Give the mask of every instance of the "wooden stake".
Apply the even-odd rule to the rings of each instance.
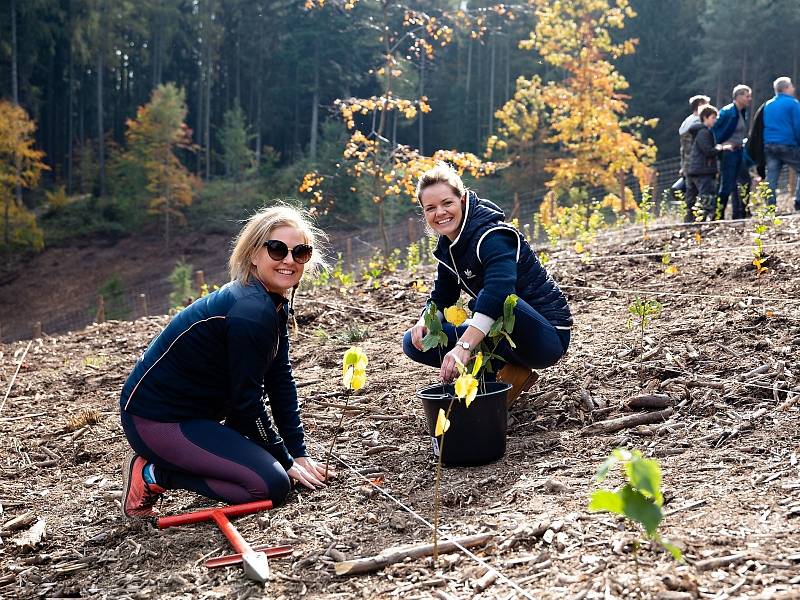
[[[515,191],[514,197],[511,219],[520,219],[520,203],[519,194]]]
[[[103,323],[105,320],[105,315],[104,296],[99,294],[98,299],[98,306],[97,311],[95,317],[95,323]]]
[[[346,240],[346,253],[345,260],[347,267],[351,267],[353,263],[352,237],[348,237]]]
[[[383,550],[380,554],[369,557],[340,562],[335,565],[335,571],[337,575],[352,575],[377,571],[389,565],[402,561],[406,558],[416,558],[433,555],[434,543],[396,547]],[[458,538],[439,543],[438,548],[439,552],[444,553],[451,552],[457,549],[456,543],[466,548],[484,545],[493,538],[493,534],[485,533]]]
[[[196,288],[199,294],[206,282],[205,283],[204,270],[197,270],[195,273],[195,282]]]
[[[33,325],[33,337],[34,339],[38,339],[42,337],[42,325],[40,321],[36,321]]]
[[[149,314],[147,300],[147,295],[144,293],[140,293],[139,295],[141,315],[144,316],[148,316]]]
[[[415,218],[409,217],[407,221],[408,229],[408,239],[409,245],[414,243],[416,234],[416,227]]]

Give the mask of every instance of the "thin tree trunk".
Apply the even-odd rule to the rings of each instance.
[[[473,45],[471,37],[468,40],[468,46],[466,70],[466,77],[464,99],[464,103],[465,119],[468,113],[468,107],[470,88],[471,79],[472,61],[472,49]]]
[[[489,96],[489,106],[488,135],[492,136],[493,132],[494,105],[495,81],[496,51],[496,43],[495,36],[493,33],[490,39],[491,48],[490,61],[490,73]]]
[[[197,95],[196,130],[196,138],[199,144],[202,144],[204,139],[203,134],[204,89],[203,74],[204,69],[200,69],[198,74],[197,85]],[[196,154],[196,159],[195,172],[198,177],[202,177],[202,163],[204,152],[198,151]]]
[[[11,0],[10,4],[11,14],[11,49],[12,55],[11,74],[12,96],[12,100],[15,105],[19,105],[18,72],[17,41],[17,27],[16,4],[16,0]]]
[[[299,95],[298,91],[299,85],[299,63],[296,63],[294,77],[294,104],[293,127],[292,149],[291,152],[292,158],[294,161],[299,145]]]
[[[104,58],[102,46],[98,51],[96,80],[97,84],[97,127],[98,141],[99,193],[100,197],[104,197],[106,193],[105,170],[104,126],[103,111],[103,80]]]
[[[213,66],[211,60],[211,53],[210,40],[208,40],[207,53],[207,74],[205,95],[204,124],[205,165],[205,179],[207,182],[210,178],[211,167],[210,128],[211,97],[213,73]]]
[[[70,37],[69,50],[68,83],[68,123],[67,146],[67,192],[72,194],[73,186],[74,145],[74,52],[72,46],[72,40]]]
[[[508,34],[504,36],[505,44],[505,87],[504,102],[508,101],[511,97],[510,90],[510,62],[511,58],[509,36]]]
[[[476,52],[477,71],[476,76],[475,94],[476,114],[475,120],[476,128],[476,148],[481,146],[481,133],[482,129],[481,124],[482,113],[481,106],[482,72],[481,45],[478,45]]]
[[[320,57],[319,46],[319,38],[315,35],[314,48],[314,70],[313,74],[314,78],[313,85],[311,123],[311,127],[309,147],[309,157],[312,162],[316,162],[318,137],[318,124],[320,99],[319,86]]]
[[[11,0],[11,28],[12,60],[12,100],[15,106],[19,106],[18,66],[17,47],[17,27],[16,0]],[[22,205],[22,190],[20,182],[21,172],[21,157],[17,156],[15,168],[15,198],[18,205]],[[8,211],[8,206],[5,208]],[[6,240],[7,245],[9,240]],[[6,225],[8,228],[8,221]],[[8,212],[6,214],[8,218]]]
[[[420,97],[424,96],[425,90],[425,78],[426,56],[424,48],[422,50],[420,64],[419,93]],[[419,138],[418,145],[420,154],[424,156],[424,113],[420,110],[418,113],[418,132]]]
[[[235,42],[236,46],[235,61],[236,59],[235,72],[235,106],[242,106],[241,95],[241,59],[240,55],[241,39],[241,19],[237,20],[236,40]]]

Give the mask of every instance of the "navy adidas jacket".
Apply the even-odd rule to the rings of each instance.
[[[176,315],[167,326],[151,343],[137,363],[124,385],[121,397],[122,410],[147,419],[164,422],[177,422],[188,419],[211,419],[221,421],[265,448],[288,470],[296,457],[306,456],[304,433],[300,419],[298,399],[290,362],[287,323],[289,307],[286,298],[268,291],[255,279],[247,285],[232,282],[196,301]],[[269,404],[278,432],[274,429],[267,408]]]
[[[505,215],[500,208],[489,200],[479,199],[474,192],[469,192],[461,229],[455,241],[441,235],[433,254],[439,264],[435,283],[429,301],[434,302],[439,310],[454,304],[463,289],[471,296],[469,307],[475,312],[471,323],[486,333],[492,322],[502,314],[505,298],[512,292],[529,304],[557,329],[570,329],[573,323],[571,313],[565,296],[541,264],[525,238],[517,229],[503,222]]]

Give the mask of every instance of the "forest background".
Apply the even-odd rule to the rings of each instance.
[[[31,253],[96,237],[118,238],[150,230],[164,236],[168,253],[170,233],[188,225],[189,230],[229,234],[239,229],[238,221],[269,198],[297,198],[319,212],[320,224],[335,233],[400,221],[414,213],[414,203],[388,174],[378,196],[374,186],[363,185],[364,164],[352,166],[365,147],[353,148],[353,129],[371,130],[390,149],[405,145],[420,157],[451,148],[470,175],[494,174],[480,163],[495,136],[512,137],[520,112],[497,113],[535,81],[564,81],[570,72],[534,43],[538,1],[518,4],[437,0],[423,2],[283,0],[1,0],[0,9],[0,86],[7,101],[0,120],[8,128],[19,106],[27,113],[29,138],[25,164],[37,164],[33,171],[7,160],[0,187],[4,196],[3,277],[13,276]],[[689,112],[688,97],[699,92],[709,95],[718,107],[728,103],[733,85],[744,82],[753,88],[755,106],[772,95],[771,80],[782,74],[798,79],[800,5],[792,0],[630,0],[631,13],[609,28],[614,44],[634,39],[637,44],[609,58],[629,86],[617,88],[613,96],[627,105],[619,115],[640,115],[636,136],[654,152],[636,158],[648,163],[678,154],[677,127]],[[492,179],[467,179],[473,187],[504,203],[516,193],[542,188],[553,174],[542,167],[562,149],[533,130],[529,139],[498,159],[509,161]],[[389,90],[399,103],[390,110],[359,111],[364,105],[335,102],[349,98],[380,99]],[[516,105],[535,117],[539,98]],[[607,12],[628,2],[594,2]],[[592,0],[566,2],[588,12]],[[390,30],[391,49],[380,32]],[[20,156],[13,148],[3,156]]]

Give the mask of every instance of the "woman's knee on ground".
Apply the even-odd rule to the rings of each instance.
[[[273,459],[264,464],[254,465],[251,472],[252,476],[248,477],[246,481],[240,482],[242,486],[252,498],[252,501],[270,499],[276,505],[284,502],[291,488],[291,482],[286,472],[278,462]]]

